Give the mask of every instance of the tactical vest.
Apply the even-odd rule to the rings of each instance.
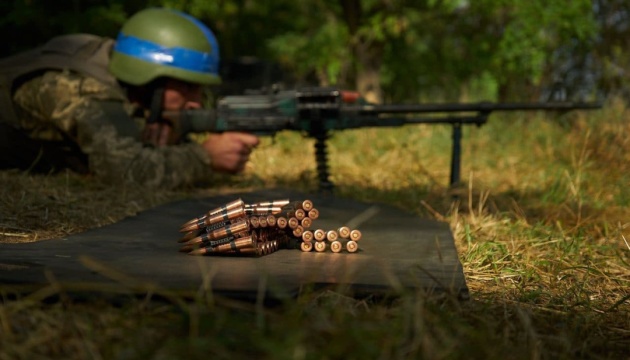
[[[95,78],[104,83],[115,85],[117,80],[108,72],[109,54],[114,43],[112,39],[100,37],[88,34],[72,34],[55,37],[42,46],[0,60],[0,122],[18,127],[19,122],[15,112],[12,97],[15,88],[25,79],[48,70],[69,70]]]

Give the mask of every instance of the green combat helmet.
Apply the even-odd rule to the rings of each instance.
[[[121,81],[134,85],[144,85],[160,77],[169,77],[188,82],[207,85],[221,83],[218,73],[219,59],[219,48],[215,37],[211,30],[198,20],[187,14],[173,10],[161,8],[150,8],[141,11],[132,16],[123,26],[118,35],[111,57],[109,68],[110,72]]]

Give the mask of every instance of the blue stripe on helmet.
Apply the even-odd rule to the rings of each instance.
[[[216,40],[210,31],[206,28],[207,31],[211,36],[206,33],[212,49],[217,53],[206,53],[195,50],[177,47],[165,47],[156,43],[121,33],[118,36],[113,50],[117,52],[143,60],[152,63],[170,66],[191,71],[206,73],[218,74],[219,57],[218,54],[218,46],[216,46]],[[200,23],[202,30],[206,27]]]

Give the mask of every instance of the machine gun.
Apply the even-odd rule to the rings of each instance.
[[[545,110],[567,111],[578,109],[600,109],[602,104],[596,103],[554,102],[548,103],[494,103],[488,102],[472,103],[397,105],[376,105],[367,103],[360,98],[356,92],[342,91],[338,89],[318,87],[276,92],[265,94],[229,96],[220,99],[216,109],[196,109],[162,114],[167,118],[172,119],[181,135],[193,132],[215,132],[236,131],[253,133],[259,135],[274,135],[277,131],[288,130],[299,131],[306,135],[315,139],[315,152],[320,191],[332,191],[334,185],[329,179],[328,153],[326,140],[330,137],[331,131],[367,127],[396,127],[408,124],[448,124],[452,126],[452,149],[450,183],[452,187],[460,182],[461,142],[463,125],[475,125],[480,126],[486,123],[491,112],[496,111]],[[430,114],[430,116],[417,117],[418,114]],[[446,114],[446,116],[435,116],[439,114]]]

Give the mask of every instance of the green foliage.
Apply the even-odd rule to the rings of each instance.
[[[569,63],[580,63],[588,55],[597,62],[601,88],[607,91],[624,88],[623,69],[630,65],[627,60],[629,29],[613,22],[615,18],[623,19],[630,5],[619,0],[577,1],[549,0],[520,1],[516,0],[443,1],[377,0],[307,0],[298,2],[286,0],[271,1],[237,0],[214,1],[196,0],[177,1],[173,0],[65,0],[50,2],[39,0],[13,0],[0,3],[0,28],[4,34],[15,34],[16,38],[8,44],[0,55],[6,55],[41,43],[53,35],[79,31],[114,36],[125,19],[139,9],[149,6],[164,6],[186,11],[206,22],[218,35],[223,59],[245,56],[254,56],[282,64],[300,80],[355,88],[361,79],[376,70],[386,101],[417,101],[427,99],[455,100],[484,98],[490,100],[529,100],[540,95],[542,89],[565,75],[557,70]]]

